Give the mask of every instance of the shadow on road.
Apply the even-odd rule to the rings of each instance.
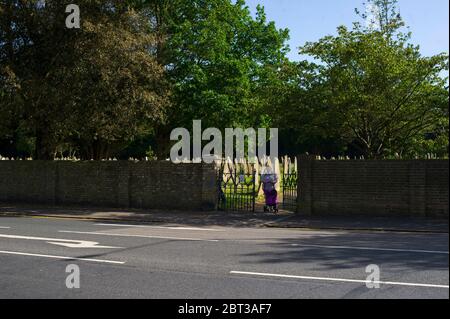
[[[310,263],[314,266],[314,270],[326,270],[347,269],[366,266],[372,264],[403,268],[407,265],[408,269],[419,270],[448,270],[449,263],[448,246],[448,234],[416,234],[412,236],[398,235],[394,238],[389,234],[375,234],[347,233],[336,233],[325,237],[321,236],[314,236],[304,239],[282,239],[275,243],[269,244],[259,244],[261,249],[251,253],[240,255],[238,257],[245,260],[245,263],[275,264],[292,263]],[[429,253],[401,251],[377,250],[365,250],[337,248],[342,246],[351,247],[370,247],[384,249],[415,250],[424,250],[439,251],[448,253]]]
[[[209,212],[187,211],[147,210],[128,209],[120,210],[116,209],[94,208],[48,207],[41,207],[34,205],[29,207],[27,206],[2,205],[0,208],[0,217],[26,217],[35,216],[63,218],[74,218],[85,219],[89,221],[95,220],[108,221],[114,223],[145,223],[162,225],[167,226],[177,225],[194,226],[212,226],[235,227],[254,227],[263,225],[263,224],[276,221],[282,218],[293,216],[293,213],[285,212],[278,214],[259,212],[231,212],[215,211]]]

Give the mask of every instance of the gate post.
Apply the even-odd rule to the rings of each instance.
[[[253,176],[253,180],[252,178],[253,183],[253,187],[252,204],[252,211],[254,214],[255,210],[256,194],[256,171],[254,167],[252,171]]]
[[[313,166],[315,158],[314,156],[306,155],[299,155],[298,158],[298,183],[297,192],[298,192],[297,199],[297,213],[309,216],[313,216],[313,192],[312,188]]]
[[[207,164],[201,163],[201,174],[202,178],[201,183],[201,202],[202,210],[207,211],[212,211],[218,209],[217,182],[217,172],[215,164]]]

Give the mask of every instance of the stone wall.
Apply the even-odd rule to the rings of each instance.
[[[197,210],[215,210],[217,203],[217,192],[216,173],[214,165],[198,164],[181,164],[177,165],[170,162],[142,162],[114,161],[96,162],[92,161],[82,162],[56,161],[0,161],[0,202],[19,203],[36,203],[56,205],[71,205],[128,208]]]
[[[301,156],[299,162],[299,185],[298,208],[299,213],[310,215],[344,215],[393,216],[440,217],[449,217],[449,160],[354,160],[345,161],[317,160],[307,156]]]

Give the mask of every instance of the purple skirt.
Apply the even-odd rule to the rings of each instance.
[[[277,204],[277,194],[278,194],[276,190],[271,190],[273,191],[264,192],[266,203],[266,205],[271,206],[276,206]]]

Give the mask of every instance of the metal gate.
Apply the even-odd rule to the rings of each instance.
[[[235,165],[232,170],[224,171],[224,164],[219,171],[218,180],[219,198],[218,202],[219,210],[230,211],[239,211],[254,212],[255,208],[256,198],[260,187],[256,185],[256,173],[253,169],[251,172],[240,171],[239,172]]]
[[[229,211],[254,212],[257,210],[262,212],[264,204],[264,196],[262,192],[261,177],[261,172],[258,171],[258,166],[246,163],[228,163],[222,162],[219,168],[217,181],[218,195],[218,210]],[[278,197],[281,209],[294,212],[297,211],[297,194],[298,180],[297,163],[296,159],[292,160],[288,157],[284,157],[281,163],[279,172],[281,176],[280,180],[280,191]]]
[[[297,172],[293,171],[287,173],[283,173],[282,185],[283,197],[283,202],[282,206],[284,210],[293,211],[297,210],[298,176]]]

